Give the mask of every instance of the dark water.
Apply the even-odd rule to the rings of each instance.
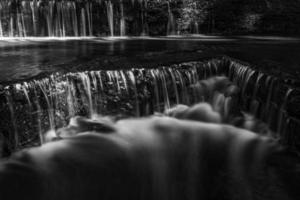
[[[95,69],[112,69],[137,67],[141,66],[146,67],[154,67],[171,63],[179,63],[184,61],[199,60],[214,57],[220,55],[226,55],[271,70],[276,70],[292,74],[297,80],[300,76],[300,40],[295,38],[255,37],[206,37],[172,37],[150,38],[84,38],[54,39],[38,38],[16,39],[8,39],[0,40],[0,83],[33,78],[33,77],[59,71],[71,71]]]

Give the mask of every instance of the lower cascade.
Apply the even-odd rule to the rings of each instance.
[[[287,199],[284,189],[275,184],[281,176],[270,176],[272,168],[268,164],[273,156],[280,156],[278,147],[272,139],[258,136],[252,132],[234,127],[208,122],[214,118],[205,117],[201,119],[207,122],[180,120],[174,118],[157,116],[152,118],[124,119],[115,123],[103,118],[89,120],[82,118],[73,118],[69,126],[57,132],[64,133],[65,139],[45,144],[43,146],[20,152],[6,161],[0,164],[0,199],[12,199],[29,198],[33,200],[46,199],[73,199],[77,200],[90,199],[110,199],[147,200],[162,199],[185,200],[207,199],[218,200],[243,199],[247,200],[267,198],[274,199]],[[209,105],[204,103],[194,107],[188,108],[185,119],[189,119],[196,111],[207,111],[207,114],[211,114]],[[76,136],[70,136],[77,132],[90,131]],[[17,189],[23,192],[13,192]]]
[[[243,199],[247,200],[260,199],[294,199],[298,194],[295,184],[300,178],[295,167],[285,154],[300,147],[296,132],[300,124],[297,110],[293,109],[299,96],[299,91],[291,84],[239,61],[226,57],[209,60],[184,63],[150,69],[138,68],[127,70],[103,70],[53,74],[48,77],[2,86],[0,101],[1,131],[4,137],[4,156],[17,152],[0,163],[0,199],[70,199],[74,200],[93,199],[121,199],[136,200],[145,199],[180,200],[185,199],[190,200],[203,199],[220,200]],[[34,148],[25,147],[38,146]]]
[[[299,143],[296,132],[299,126],[299,112],[294,108],[297,104],[299,97],[299,91],[272,75],[269,75],[234,60],[225,57],[202,62],[190,62],[152,69],[110,70],[75,72],[64,74],[57,73],[45,78],[3,86],[0,93],[1,97],[0,107],[1,125],[1,131],[9,144],[9,152],[29,145],[43,143],[46,131],[50,130],[54,131],[59,128],[67,125],[69,119],[77,115],[86,116],[92,119],[100,115],[108,115],[118,119],[136,116],[147,116],[156,113],[162,113],[178,104],[191,105],[201,102],[207,102],[211,104],[214,110],[222,114],[222,122],[236,125],[240,121],[238,117],[246,119],[259,119],[267,125],[271,131],[268,134],[293,148],[298,148]]]

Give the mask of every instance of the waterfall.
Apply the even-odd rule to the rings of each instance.
[[[283,129],[285,122],[286,124],[288,119],[289,120],[286,115],[287,115],[286,109],[286,105],[291,95],[294,91],[292,88],[289,88],[286,92],[286,94],[285,94],[283,102],[279,109],[278,124],[277,128],[277,132],[278,134],[282,134],[284,129]],[[280,137],[280,135],[277,135],[277,137]]]
[[[0,37],[16,37],[39,36],[57,37],[74,36],[93,36],[93,3],[87,2],[82,6],[75,1],[64,0],[60,1],[52,0],[45,2],[34,0],[22,1],[14,3],[10,3],[10,1],[6,1],[0,2],[0,14],[1,18],[0,25]]]
[[[280,80],[278,77],[274,79],[273,75],[266,75],[265,73],[255,70],[250,67],[246,65],[241,64],[237,62],[231,62],[229,69],[229,76],[236,84],[242,88],[241,94],[240,94],[242,102],[244,109],[254,113],[258,118],[266,122],[270,128],[274,131],[274,135],[271,137],[277,138],[283,141],[283,142],[291,144],[290,136],[296,134],[294,127],[299,127],[300,121],[294,114],[288,112],[287,109],[288,105],[291,106],[290,98],[295,94],[294,98],[297,98],[297,93],[295,88],[288,87],[284,82],[284,80]],[[267,79],[264,81],[263,79]]]
[[[163,1],[151,2],[144,0],[133,1],[130,4],[128,1],[96,0],[91,1],[67,0],[6,0],[0,2],[0,37],[4,39],[8,37],[70,37],[113,36],[118,35],[123,37],[127,35],[142,36],[154,34],[166,35],[175,35],[179,33],[181,26],[177,26],[175,17],[172,10],[173,1]],[[161,9],[166,8],[166,17],[165,24],[161,24],[162,21],[160,17],[154,16],[156,12],[152,12],[154,9],[153,4]],[[191,26],[190,33],[198,33],[199,24],[195,21]],[[162,28],[157,29],[158,25],[167,29],[165,30]]]
[[[176,35],[176,26],[174,16],[171,9],[170,4],[169,0],[168,2],[167,0],[168,12],[168,18],[167,31],[167,35]]]
[[[199,30],[199,26],[198,22],[195,22],[194,24],[195,30],[195,34],[199,34],[200,33]]]
[[[148,33],[147,15],[147,12],[144,11],[147,10],[147,1],[140,1],[141,13],[141,19],[142,27],[142,31],[141,35],[144,36],[150,35]]]
[[[81,36],[86,36],[87,35],[86,28],[86,20],[85,15],[85,11],[82,7],[81,12]]]
[[[72,21],[72,28],[74,31],[74,36],[78,37],[79,36],[78,27],[77,15],[76,6],[75,2],[72,2],[70,6],[71,8],[71,14],[70,14]]]
[[[36,35],[37,35],[37,22],[36,24],[37,20],[37,16],[36,18],[37,14],[37,0],[33,0],[35,1],[31,1],[30,4],[31,11],[32,15],[32,20],[33,30],[33,34]]]
[[[261,79],[263,78],[264,74],[262,73],[258,73],[257,79],[256,80],[254,89],[251,102],[250,101],[251,106],[250,104],[250,109],[253,115],[256,116],[258,115],[258,111],[259,103],[257,100],[258,91]]]
[[[135,114],[137,117],[140,116],[139,100],[138,95],[138,90],[137,88],[136,79],[132,71],[128,71],[128,74],[131,85],[132,83],[134,93],[134,97],[136,109],[136,113]]]
[[[273,137],[282,137],[290,141],[291,135],[295,134],[296,126],[300,126],[300,121],[287,110],[294,95],[299,94],[292,88],[285,89],[284,83],[279,84],[279,80],[238,62],[227,58],[215,59],[205,62],[192,62],[152,69],[139,69],[107,71],[103,70],[62,74],[56,73],[47,78],[15,84],[5,87],[1,93],[0,116],[4,116],[9,112],[11,117],[1,121],[2,132],[11,132],[20,143],[25,143],[24,138],[20,136],[20,129],[26,135],[36,136],[43,141],[43,134],[48,130],[54,130],[65,125],[70,117],[78,115],[93,117],[98,114],[107,115],[115,115],[121,117],[150,115],[156,112],[161,112],[178,104],[190,105],[202,101],[208,101],[212,104],[214,109],[219,111],[228,120],[231,115],[230,111],[238,108],[231,108],[235,103],[239,103],[243,111],[252,113],[269,125],[274,132]],[[238,102],[226,94],[208,92],[216,86],[210,86],[212,81],[201,81],[217,75],[225,75],[240,89]],[[285,91],[285,97],[279,98],[275,96],[279,89]],[[200,81],[200,85],[194,85]]]
[[[92,12],[93,14],[93,8],[91,4],[89,3],[87,3],[86,6],[87,15],[88,23],[89,32],[89,36],[92,36],[93,34],[93,27],[92,20],[93,22],[92,16],[93,18]]]
[[[87,73],[80,73],[78,74],[83,86],[83,88],[84,89],[80,90],[85,92],[86,99],[87,97],[88,106],[87,106],[89,109],[89,117],[91,118],[95,113],[92,97],[91,85],[91,81],[90,78]]]
[[[110,32],[110,36],[113,37],[114,35],[114,19],[113,6],[112,2],[109,0],[110,1],[106,2],[107,10],[108,23]]]
[[[148,115],[168,109],[172,106],[181,103],[189,104],[188,98],[190,92],[188,86],[194,84],[202,75],[198,73],[198,69],[189,64],[183,67],[180,65],[169,68],[164,67],[155,69],[138,69],[115,71],[98,71],[82,72],[62,74],[54,74],[48,78],[20,83],[17,88],[13,85],[9,86],[5,89],[10,95],[4,99],[13,100],[17,95],[20,101],[14,102],[14,106],[6,107],[10,101],[0,102],[0,116],[4,116],[4,111],[11,113],[11,123],[3,122],[11,125],[14,129],[7,130],[18,130],[22,129],[25,135],[36,135],[36,133],[44,133],[48,130],[53,130],[64,125],[70,117],[77,115],[82,115],[92,117],[97,114],[109,115],[136,116]],[[15,117],[15,113],[22,113],[21,117]],[[199,63],[199,68],[205,64]],[[30,128],[31,123],[36,125]],[[193,79],[193,74],[198,76]],[[191,99],[191,103],[197,101]],[[186,70],[191,72],[187,73]]]
[[[54,37],[56,34],[58,37],[59,33],[58,34],[59,27],[56,26],[58,26],[58,22],[55,23],[55,25],[53,25],[53,20],[54,6],[54,2],[49,2],[48,13],[46,13],[46,19],[47,23],[48,33],[47,35],[50,37]],[[53,30],[53,26],[55,27],[55,30]]]
[[[124,8],[123,1],[121,0],[120,3],[120,11],[121,15],[120,24],[120,36],[122,37],[126,36],[126,27],[124,13]]]
[[[0,37],[1,39],[4,35],[3,36],[3,31],[2,18],[2,11],[3,13],[2,8],[3,10],[2,5],[0,2]]]
[[[3,36],[3,30],[2,26],[1,13],[1,8],[0,10],[0,38],[4,37]]]
[[[15,200],[33,196],[35,200],[50,196],[54,199],[71,199],[75,200],[90,199],[125,199],[136,200],[141,199],[158,200],[178,200],[187,199],[191,200],[206,199],[216,200],[223,199],[235,199],[252,200],[254,196],[260,199],[266,196],[277,199],[278,194],[281,199],[288,199],[290,193],[283,190],[275,191],[279,187],[283,187],[286,182],[272,177],[278,175],[276,169],[287,166],[284,170],[294,169],[294,164],[274,166],[273,162],[274,156],[280,156],[279,146],[274,140],[264,137],[260,137],[253,133],[248,131],[218,124],[206,123],[175,119],[171,117],[157,117],[120,120],[116,123],[101,117],[96,120],[87,119],[82,117],[71,118],[69,126],[58,131],[64,139],[46,144],[40,147],[23,150],[6,159],[1,160],[0,167],[0,192],[3,198]],[[209,104],[201,104],[207,112],[211,112]],[[78,131],[84,131],[84,134],[75,135]],[[16,192],[19,188],[23,192]],[[59,184],[62,179],[64,184]],[[106,129],[105,133],[100,131]],[[43,184],[46,180],[48,184]]]
[[[19,144],[19,136],[17,128],[15,113],[14,109],[14,105],[13,100],[10,93],[8,91],[6,95],[7,105],[9,109],[10,116],[12,127],[13,133],[9,136],[11,140],[12,142],[13,140],[13,148],[17,149],[17,148]],[[11,138],[12,137],[14,138]]]

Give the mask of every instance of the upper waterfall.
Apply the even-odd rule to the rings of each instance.
[[[152,30],[153,34],[159,35],[174,34],[176,19],[172,11],[172,0],[161,0],[151,2],[151,5],[159,6],[163,12],[159,13],[153,12],[153,8],[148,8],[149,2],[144,0],[134,1],[96,0],[89,1],[69,0],[52,0],[48,1],[42,0],[5,0],[0,2],[0,38],[7,37],[78,37],[101,36],[120,36],[133,35],[137,36],[142,35],[148,35],[150,27]],[[166,18],[158,23],[152,20],[159,15],[159,18]],[[160,30],[157,34],[158,26]]]

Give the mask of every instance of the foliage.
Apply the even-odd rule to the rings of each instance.
[[[204,0],[192,1],[194,0],[185,0],[181,9],[180,10],[180,18],[177,19],[178,26],[181,31],[181,32],[186,33],[193,32],[197,32],[196,30],[198,25],[203,23],[205,19],[205,17],[208,13],[208,9],[209,5],[208,1]]]

